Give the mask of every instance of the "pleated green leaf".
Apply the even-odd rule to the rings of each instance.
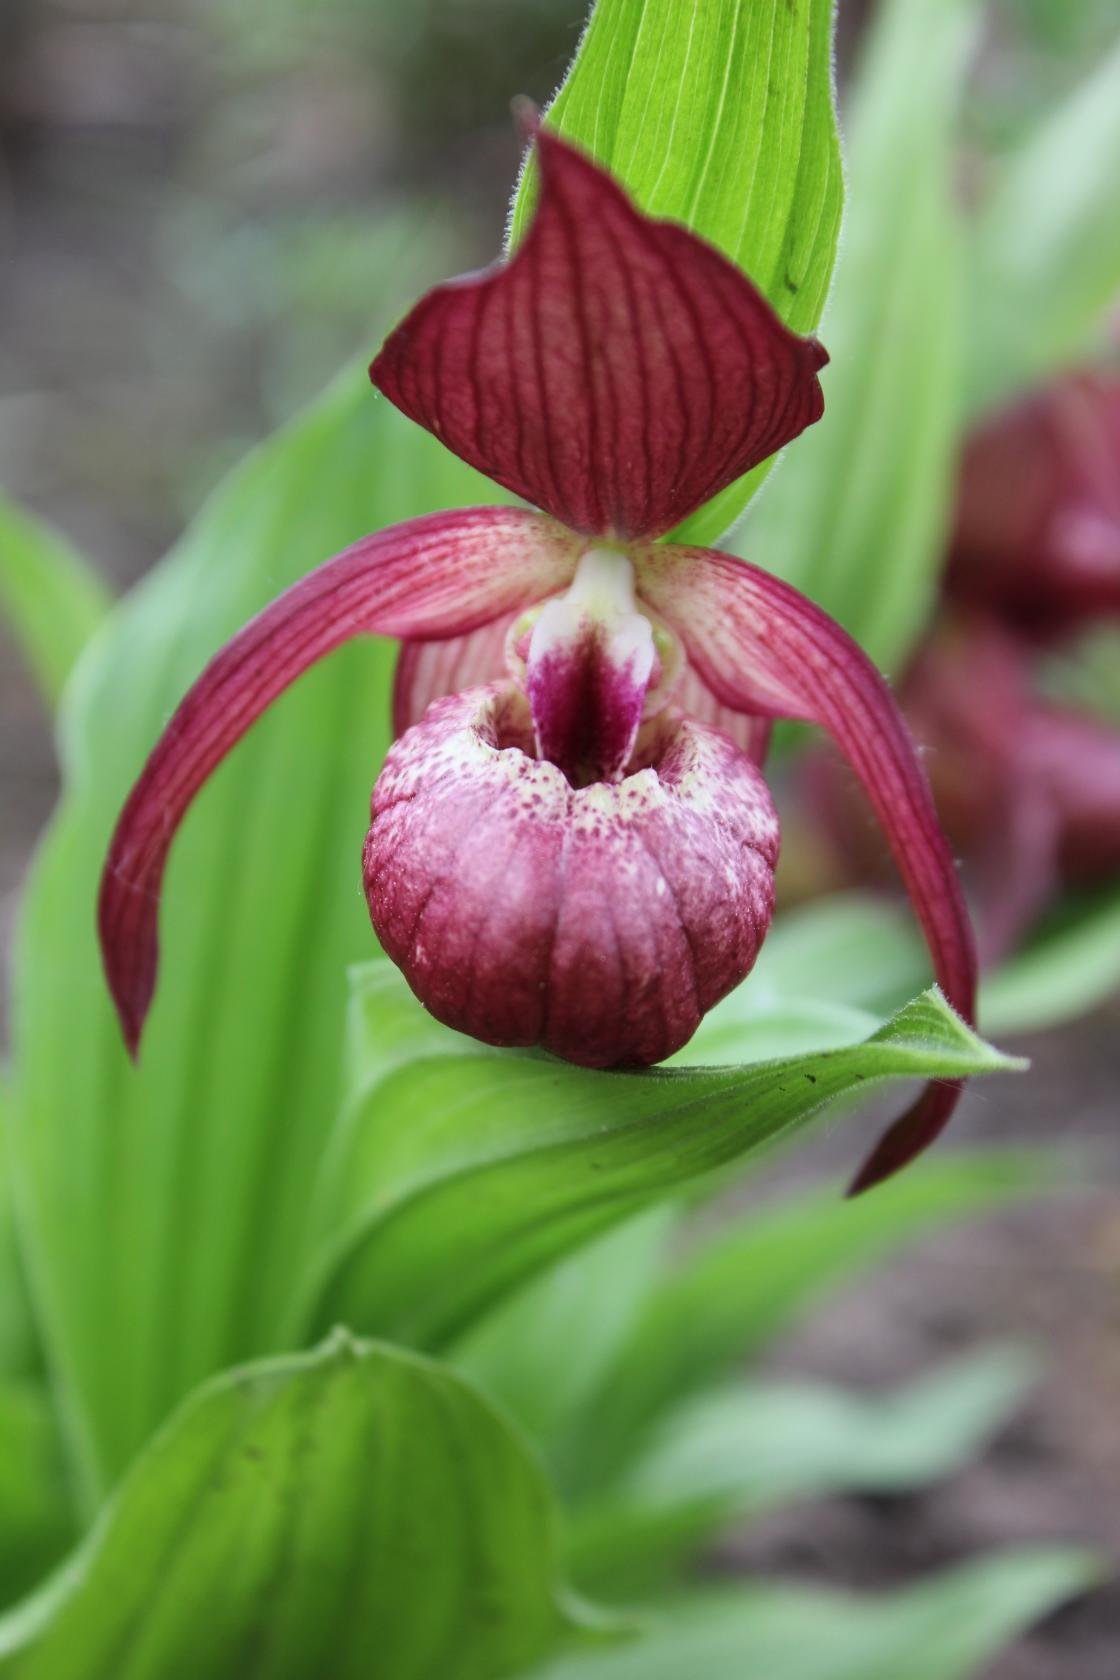
[[[109,608],[109,593],[96,572],[59,536],[0,493],[0,612],[31,669],[46,705],[53,708],[77,658]]]
[[[813,975],[813,999],[847,1009],[884,1013],[898,1006],[917,989],[927,958],[916,922],[905,904],[880,893],[852,890],[817,899],[777,914],[750,980],[762,987],[766,996],[782,1003],[804,997],[806,974]],[[866,950],[875,950],[874,964],[860,959]]]
[[[920,982],[926,960],[908,912],[872,894],[850,893],[806,906],[776,920],[750,986],[761,984],[759,1033],[785,1020],[791,1033],[799,1020],[819,1035],[833,1018],[839,1024],[848,1012],[894,1009]],[[1017,952],[981,978],[978,1019],[984,1030],[998,1036],[1047,1030],[1090,1012],[1120,989],[1120,888],[1106,886],[1066,894]],[[813,974],[815,999],[797,1001],[797,989],[805,973]],[[734,1017],[724,1004],[721,1019],[729,1033]],[[862,954],[874,948],[876,964],[867,964]],[[785,1016],[790,1002],[801,1015]],[[750,1022],[741,1043],[749,1044]]]
[[[1013,1033],[1036,1031],[1058,1026],[1089,1012],[1120,990],[1120,885],[1076,896],[1060,907],[1029,943],[984,980],[981,995],[983,1017],[993,1031]]]
[[[997,165],[997,177],[976,218],[969,281],[969,343],[967,397],[971,411],[980,411],[1107,345],[1107,313],[1120,289],[1120,218],[1116,211],[1116,183],[1120,170],[1120,39],[1079,88],[1009,157]]]
[[[760,1586],[741,1593],[708,1593],[663,1609],[661,1623],[644,1639],[612,1652],[568,1658],[537,1673],[533,1680],[681,1680],[682,1676],[702,1676],[704,1680],[740,1680],[754,1675],[793,1680],[977,1680],[992,1658],[1023,1630],[1100,1579],[1101,1563],[1075,1547],[1024,1547],[960,1566],[907,1591],[870,1598],[789,1586]]]
[[[831,1099],[890,1077],[955,1077],[1016,1066],[974,1036],[933,990],[918,998],[862,1044],[781,1061],[735,1067],[658,1069],[635,1073],[592,1073],[540,1056],[490,1052],[432,1025],[433,1049],[402,1064],[392,1047],[383,1073],[375,1060],[334,1141],[318,1210],[322,1244],[303,1322],[317,1327],[337,1321],[423,1346],[439,1346],[465,1329],[480,1312],[549,1262],[681,1187],[803,1125]],[[405,992],[402,980],[380,962],[358,976],[360,1005],[392,1036],[393,994]]]
[[[884,670],[896,670],[926,621],[940,561],[957,440],[962,330],[960,305],[962,232],[952,198],[955,125],[960,95],[977,19],[975,0],[885,0],[864,53],[847,123],[850,205],[832,300],[821,333],[833,360],[823,374],[825,418],[790,449],[780,471],[735,541],[739,552],[801,588],[845,626]]]
[[[0,1077],[0,1379],[24,1377],[37,1374],[41,1367],[40,1349],[27,1295],[25,1279],[15,1228],[14,1205],[6,1134],[10,1101],[5,1081]]]
[[[0,1675],[16,1680],[298,1680],[367,1680],[374,1674],[417,1680],[436,1674],[482,1680],[515,1674],[556,1647],[587,1635],[592,1624],[560,1586],[552,1495],[536,1465],[510,1429],[473,1389],[440,1367],[392,1349],[357,1343],[341,1331],[314,1354],[255,1365],[210,1382],[181,1408],[137,1462],[77,1556],[43,1592],[0,1623]]]
[[[72,1542],[77,1530],[50,1399],[45,1383],[29,1379],[0,1381],[0,1607],[32,1588]]]
[[[570,1439],[576,1464],[596,1448],[595,1400],[612,1382],[648,1296],[664,1266],[667,1247],[681,1225],[681,1208],[669,1203],[649,1209],[545,1270],[467,1332],[450,1351],[451,1360],[510,1412],[540,1448],[553,1475],[564,1486],[572,1477],[562,1460]]]
[[[831,50],[834,0],[611,0],[598,0],[571,71],[546,115],[549,123],[617,174],[645,213],[682,223],[720,249],[751,277],[791,327],[804,334],[816,327],[828,291],[840,224],[843,188],[832,96]],[[765,466],[724,491],[680,526],[679,540],[712,543],[735,521],[765,474]],[[535,174],[530,167],[520,186],[511,216],[511,241],[521,237],[531,209]]]
[[[898,1493],[935,1482],[966,1464],[1020,1404],[1035,1373],[1033,1361],[1015,1347],[991,1347],[886,1395],[856,1396],[818,1384],[792,1381],[749,1384],[695,1400],[665,1418],[644,1451],[615,1488],[577,1509],[570,1525],[568,1552],[572,1571],[582,1586],[597,1594],[630,1596],[652,1588],[687,1555],[731,1523],[795,1501],[841,1492]]]
[[[5,619],[34,676],[47,706],[54,707],[76,658],[103,617],[109,605],[109,595],[95,573],[62,538],[0,494],[0,615]]]
[[[280,1333],[305,1253],[308,1187],[339,1097],[347,964],[376,950],[360,888],[360,854],[371,788],[387,741],[392,646],[374,642],[348,647],[311,673],[275,706],[204,790],[178,838],[165,882],[162,977],[138,1069],[127,1060],[105,987],[93,928],[98,876],[118,809],[173,707],[212,652],[280,589],[368,530],[435,508],[495,499],[491,488],[371,393],[358,372],[247,461],[215,496],[171,557],[118,608],[70,686],[60,715],[65,796],[34,871],[21,922],[13,976],[14,1054],[9,1162],[23,1217],[30,1282],[91,1503],[119,1473],[175,1402],[203,1378],[244,1358],[284,1349]]]
[[[649,1431],[668,1410],[730,1376],[750,1356],[867,1269],[934,1230],[1039,1191],[1054,1182],[1054,1162],[1004,1150],[929,1161],[882,1187],[875,1196],[843,1201],[838,1187],[799,1195],[779,1205],[754,1208],[735,1226],[695,1243],[675,1265],[649,1278],[645,1300],[598,1384],[588,1394],[556,1451],[567,1487],[586,1493],[609,1483],[642,1451]]]

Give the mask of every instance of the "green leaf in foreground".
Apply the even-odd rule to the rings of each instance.
[[[0,1382],[0,1606],[32,1588],[75,1538],[75,1523],[48,1392],[44,1383],[28,1380]]]
[[[0,495],[0,608],[30,666],[46,703],[53,709],[74,662],[109,607],[108,594],[96,574],[62,538]]]
[[[201,1680],[368,1680],[372,1672],[406,1680],[444,1674],[471,1680],[510,1675],[589,1628],[559,1583],[551,1493],[538,1469],[506,1424],[460,1379],[431,1363],[389,1348],[361,1344],[339,1331],[314,1354],[245,1368],[209,1383],[180,1409],[138,1461],[78,1555],[44,1591],[0,1623],[0,1674],[13,1680]]]
[[[16,1229],[7,1135],[9,1097],[4,1082],[0,1077],[0,1378],[21,1378],[38,1374],[41,1369],[41,1352],[29,1302]]]
[[[720,249],[752,278],[792,329],[804,333],[816,327],[827,294],[839,231],[843,189],[830,75],[833,0],[729,0],[698,6],[694,0],[598,0],[572,69],[549,111],[546,121],[617,174],[645,213],[682,223]],[[765,465],[727,489],[680,526],[679,541],[714,542],[736,519],[767,470]],[[534,174],[530,167],[521,183],[511,217],[511,240],[521,237],[531,208]]]
[[[216,492],[175,550],[112,614],[69,686],[59,720],[66,790],[29,882],[13,967],[13,1054],[9,1154],[31,1287],[91,1509],[181,1397],[213,1372],[290,1346],[280,1334],[304,1259],[309,1185],[339,1098],[346,966],[376,950],[360,888],[360,856],[372,787],[388,737],[393,646],[380,640],[345,648],[308,675],[258,724],[201,794],[174,847],[163,897],[161,984],[139,1066],[128,1061],[103,979],[94,926],[99,869],[121,804],[174,705],[214,651],[282,588],[367,531],[433,509],[493,498],[493,489],[372,392],[362,370],[352,370],[303,415],[249,457]]]
[[[665,1572],[729,1523],[795,1501],[841,1492],[888,1494],[906,1492],[944,1477],[967,1463],[1020,1403],[1035,1373],[1033,1363],[1019,1348],[985,1348],[891,1393],[861,1397],[819,1384],[790,1381],[751,1384],[704,1396],[667,1417],[617,1487],[577,1508],[570,1527],[568,1559],[578,1583],[597,1594],[634,1594],[659,1583]]]
[[[671,1607],[661,1625],[639,1641],[615,1651],[564,1659],[533,1676],[535,1680],[678,1680],[687,1675],[709,1680],[740,1680],[754,1675],[792,1680],[971,1680],[1006,1643],[1066,1600],[1088,1589],[1100,1576],[1100,1565],[1091,1555],[1071,1547],[1017,1549],[956,1568],[907,1591],[873,1598],[784,1586],[758,1587],[742,1593],[707,1594]]]
[[[730,1068],[658,1069],[635,1073],[591,1073],[538,1056],[488,1053],[444,1033],[440,1052],[400,1065],[392,1059],[383,1078],[373,1072],[335,1139],[323,1246],[306,1315],[314,1326],[345,1320],[360,1329],[431,1347],[461,1333],[482,1310],[557,1257],[711,1170],[738,1159],[807,1123],[830,1100],[890,1077],[964,1077],[1018,1066],[979,1040],[931,989],[860,1045],[781,1061]],[[363,974],[363,1004],[377,1016],[403,982],[385,963]]]
[[[974,40],[977,10],[970,0],[886,0],[865,51],[848,122],[850,201],[835,285],[822,334],[833,361],[823,374],[825,418],[796,443],[735,544],[740,552],[805,591],[845,626],[883,669],[895,670],[924,624],[938,568],[958,424],[960,229],[951,186],[957,108],[968,53]]]

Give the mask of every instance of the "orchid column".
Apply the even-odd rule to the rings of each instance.
[[[687,515],[820,418],[822,347],[790,333],[743,274],[684,228],[644,218],[606,174],[568,144],[540,131],[541,196],[535,220],[514,258],[428,293],[391,336],[371,368],[374,385],[457,454],[542,510],[487,508],[419,519],[369,537],[300,581],[233,639],[192,687],[149,760],[121,816],[103,878],[99,921],[107,974],[129,1046],[136,1051],[156,980],[158,895],[170,842],[197,789],[260,713],[310,664],[353,635],[376,632],[404,639],[395,704],[399,735],[374,792],[363,874],[373,925],[423,1003],[448,1024],[498,1045],[540,1044],[570,1060],[601,1067],[655,1063],[686,1043],[705,1012],[749,973],[771,920],[778,823],[758,765],[772,718],[820,723],[850,760],[891,842],[948,1000],[971,1020],[975,981],[970,931],[953,865],[916,755],[884,683],[848,636],[798,592],[728,555],[659,541]],[[956,1085],[931,1086],[891,1129],[855,1181],[860,1189],[892,1173],[935,1138],[956,1105]]]

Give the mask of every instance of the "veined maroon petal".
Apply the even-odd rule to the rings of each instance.
[[[374,793],[363,869],[374,929],[418,996],[440,1021],[489,1043],[544,1046],[565,1059],[597,1067],[658,1062],[686,1043],[706,1011],[749,972],[770,921],[778,832],[770,796],[758,770],[723,736],[672,713],[659,720],[649,765],[616,784],[574,789],[557,766],[531,757],[531,725],[524,699],[509,683],[445,698],[393,745]]]
[[[158,956],[157,924],[160,887],[167,855],[178,826],[198,789],[255,720],[307,667],[356,634],[440,636],[468,630],[557,591],[572,577],[579,542],[546,519],[523,509],[485,508],[423,517],[368,537],[296,583],[237,634],[209,664],[180,705],[148,761],[121,814],[104,869],[99,902],[99,928],[106,975],[130,1052],[135,1053],[155,984]]]
[[[606,171],[544,128],[537,135],[541,195],[531,227],[515,256],[484,272],[449,282],[426,294],[389,338],[370,369],[372,380],[395,404],[470,464],[583,533],[626,537],[659,535],[820,418],[824,405],[817,374],[828,358],[818,342],[791,334],[755,287],[721,254],[681,226],[644,217]]]
[[[428,708],[435,700],[498,680],[506,675],[505,643],[509,628],[520,613],[519,609],[463,635],[436,641],[406,640],[401,646],[395,674],[393,702],[393,734],[397,737],[423,718]]]
[[[929,945],[937,978],[948,1000],[969,1023],[975,1018],[976,962],[972,932],[951,853],[939,823],[926,778],[905,725],[885,682],[851,638],[831,619],[796,590],[758,568],[715,551],[666,546],[636,554],[639,594],[681,634],[689,658],[708,687],[726,704],[766,715],[812,721],[825,728],[853,767],[883,826]],[[908,1112],[890,1128],[852,1185],[854,1193],[890,1176],[927,1147],[945,1126],[959,1097],[960,1082],[930,1085]]]

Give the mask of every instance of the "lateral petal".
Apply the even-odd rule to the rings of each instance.
[[[521,613],[519,609],[465,634],[436,641],[407,640],[402,643],[395,673],[393,701],[393,734],[398,737],[423,718],[429,706],[436,700],[496,681],[507,674],[505,652],[506,636],[514,620]]]
[[[179,706],[152,753],[120,816],[103,872],[99,902],[99,928],[105,971],[128,1047],[134,1055],[157,979],[159,895],[166,859],[179,824],[199,788],[257,718],[308,667],[348,639],[363,634],[444,636],[468,631],[561,589],[575,570],[579,541],[546,519],[523,509],[483,508],[423,517],[366,538],[296,583],[239,632],[211,661]]]
[[[828,358],[818,342],[791,334],[751,282],[719,252],[681,226],[643,216],[609,174],[569,144],[542,128],[537,135],[541,195],[533,222],[517,253],[488,270],[448,282],[426,294],[389,338],[369,370],[374,384],[403,411],[435,434],[460,457],[580,532],[624,538],[658,536],[822,416],[823,400],[817,374]]]
[[[970,1024],[975,1011],[976,961],[971,927],[950,849],[940,826],[927,780],[902,718],[884,680],[846,632],[799,592],[755,566],[714,551],[668,546],[650,548],[635,556],[640,595],[679,632],[691,663],[709,689],[727,705],[765,715],[814,722],[826,729],[855,771],[886,834],[925,935],[938,981],[948,1000]],[[928,1086],[910,1109],[888,1130],[851,1185],[853,1194],[883,1180],[922,1152],[944,1128],[959,1098],[960,1082]]]
[[[707,686],[691,664],[686,664],[673,698],[673,704],[686,715],[703,724],[721,730],[749,757],[761,767],[765,764],[772,731],[772,720],[768,717],[753,715],[723,704]]]

